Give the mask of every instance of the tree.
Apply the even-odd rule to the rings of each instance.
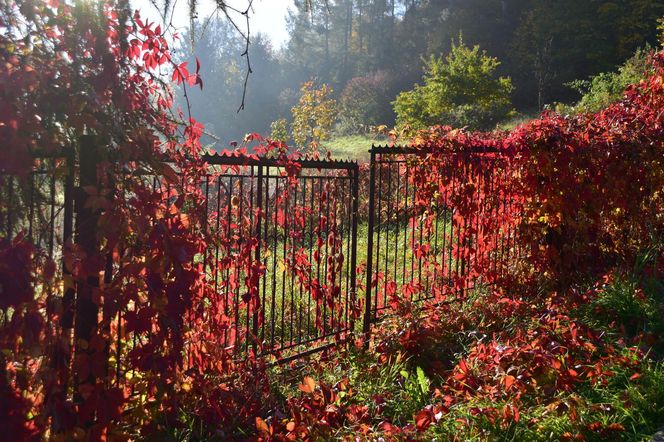
[[[281,118],[274,121],[270,124],[270,139],[277,141],[285,142],[289,139],[288,128],[288,122],[285,118]]]
[[[424,85],[415,85],[413,90],[400,93],[393,103],[397,118],[397,124],[402,126],[407,124],[414,128],[421,128],[438,124],[457,126],[467,126],[473,129],[490,129],[512,112],[510,97],[513,87],[509,77],[496,77],[496,70],[501,63],[495,58],[488,56],[485,51],[480,51],[478,44],[472,48],[465,45],[460,36],[458,44],[452,44],[452,50],[445,58],[432,56],[425,61]]]
[[[195,115],[205,126],[207,133],[213,136],[223,149],[231,141],[241,140],[248,133],[268,133],[271,121],[277,116],[286,115],[291,108],[279,105],[279,94],[284,88],[281,66],[272,49],[269,41],[261,34],[252,37],[251,56],[252,66],[251,85],[247,88],[246,95],[243,88],[244,76],[244,63],[241,55],[245,44],[242,38],[228,21],[222,18],[215,18],[206,23],[206,30],[198,35],[193,48],[188,33],[182,40],[180,51],[182,61],[189,61],[189,66],[194,65],[194,55],[201,61],[201,74],[207,83],[204,91],[194,90],[188,92],[188,100]],[[245,111],[238,113],[238,104],[245,103]],[[180,103],[185,102],[184,96],[180,95]],[[202,28],[203,23],[197,23],[197,27]]]
[[[293,119],[291,127],[292,136],[295,143],[298,148],[304,148],[308,147],[316,151],[320,142],[329,139],[331,131],[336,119],[337,113],[337,104],[336,100],[332,98],[333,90],[327,83],[317,88],[313,81],[309,81],[302,84],[300,89],[301,95],[298,104],[292,108],[292,113]]]

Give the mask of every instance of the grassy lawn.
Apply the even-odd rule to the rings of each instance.
[[[368,135],[351,135],[349,136],[338,136],[321,143],[322,149],[331,151],[333,159],[339,159],[356,160],[359,162],[364,162],[369,160],[369,151],[372,144],[385,144],[386,138],[382,136],[375,137]]]

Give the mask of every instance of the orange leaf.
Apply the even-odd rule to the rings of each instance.
[[[261,418],[256,416],[255,421],[257,430],[262,434],[269,434],[270,430],[268,424]]]
[[[514,376],[508,375],[504,378],[505,389],[507,390],[514,384],[515,380],[516,380]]]
[[[311,377],[309,376],[305,376],[302,384],[299,385],[300,392],[301,391],[310,394],[314,392],[315,390],[316,384],[315,380]]]

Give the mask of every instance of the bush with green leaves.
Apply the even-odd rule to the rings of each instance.
[[[453,42],[451,52],[445,57],[431,57],[425,60],[424,85],[415,84],[414,89],[399,94],[393,104],[397,119],[397,125],[402,127],[407,125],[415,129],[441,124],[456,127],[467,127],[474,130],[486,130],[494,128],[496,124],[509,117],[514,113],[510,97],[513,88],[510,77],[497,77],[496,70],[501,63],[494,57],[490,57],[477,45],[473,47],[466,46],[460,36],[458,44]]]
[[[594,113],[621,99],[627,86],[631,84],[636,84],[652,72],[652,65],[650,59],[653,52],[652,48],[647,47],[642,49],[638,49],[635,54],[621,65],[616,72],[601,73],[587,80],[577,80],[566,84],[581,93],[581,100],[575,105],[570,107],[563,105],[559,106],[557,110],[564,113]]]

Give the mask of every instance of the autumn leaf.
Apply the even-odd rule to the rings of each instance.
[[[312,394],[315,390],[316,386],[316,383],[314,379],[310,376],[305,376],[302,383],[299,386],[299,390],[303,392],[308,394]]]
[[[263,435],[269,435],[270,433],[270,428],[268,424],[260,417],[257,416],[255,419],[256,429]]]
[[[427,429],[431,425],[435,418],[431,410],[428,409],[424,409],[416,414],[415,419],[416,426],[418,430],[423,431]]]

